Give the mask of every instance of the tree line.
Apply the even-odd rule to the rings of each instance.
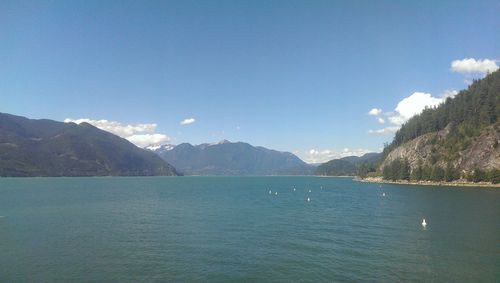
[[[459,171],[451,164],[449,164],[444,168],[438,165],[424,165],[420,164],[412,170],[410,164],[407,159],[402,159],[398,158],[382,168],[382,175],[383,179],[395,181],[401,180],[412,181],[433,181],[438,182],[443,181],[450,182],[455,180],[464,179],[470,182],[491,182],[494,184],[500,183],[500,170],[496,169],[488,171],[484,171],[477,168],[472,171],[472,173],[464,173]]]

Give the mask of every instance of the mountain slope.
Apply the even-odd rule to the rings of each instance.
[[[359,171],[361,167],[371,166],[376,163],[380,160],[381,154],[379,153],[368,153],[362,156],[350,156],[332,160],[322,164],[318,166],[315,172],[316,175],[329,176],[355,176]]]
[[[174,168],[149,151],[138,148],[126,140],[86,123],[79,124],[58,122],[44,119],[40,120],[34,120],[23,117],[8,114],[0,113],[0,176],[95,176],[118,175],[177,175]]]
[[[312,166],[307,164],[291,153],[272,150],[261,147],[255,147],[247,143],[239,142],[234,143],[225,141],[215,144],[203,144],[195,146],[185,143],[174,146],[168,145],[154,151],[162,158],[177,168],[182,173],[188,175],[306,175],[312,173]]]
[[[489,171],[500,167],[500,151],[498,145],[500,138],[500,125],[496,124],[488,127],[482,130],[479,136],[472,138],[469,145],[459,152],[458,158],[447,158],[443,155],[448,151],[443,145],[450,133],[447,128],[436,133],[428,133],[418,137],[396,148],[390,152],[381,165],[383,167],[388,165],[396,159],[406,159],[412,169],[420,166],[438,166],[444,168],[449,164],[461,171],[465,171],[472,170],[476,168],[482,170]]]
[[[464,178],[477,181],[492,181],[500,179],[500,107],[500,69],[482,79],[476,81],[466,90],[461,91],[456,97],[447,99],[444,103],[435,108],[427,109],[404,124],[396,134],[394,140],[384,150],[384,159],[379,168],[385,179],[407,179],[417,180],[450,181]]]

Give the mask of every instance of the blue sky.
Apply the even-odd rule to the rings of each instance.
[[[379,149],[392,138],[398,123],[390,123],[412,112],[411,108],[420,103],[433,103],[447,93],[466,88],[470,78],[484,76],[484,65],[496,67],[500,58],[500,1],[18,1],[0,1],[0,111],[35,118],[47,118],[62,121],[68,118],[114,121],[119,133],[130,131],[146,139],[155,135],[160,141],[173,143],[190,142],[195,144],[228,139],[295,153],[309,162],[318,162],[337,156]],[[382,110],[377,115],[367,114],[374,108]],[[181,121],[191,118],[195,121],[181,126]],[[458,59],[459,68],[452,69],[451,63]],[[396,109],[406,97],[406,104]],[[478,61],[464,61],[468,57]]]

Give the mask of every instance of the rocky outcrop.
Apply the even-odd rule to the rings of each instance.
[[[495,124],[484,129],[479,136],[476,136],[466,148],[460,151],[454,158],[450,158],[446,149],[442,144],[449,132],[449,127],[437,132],[425,134],[403,144],[390,152],[380,166],[380,170],[397,159],[407,159],[412,170],[420,165],[425,166],[438,166],[444,168],[449,164],[463,172],[471,172],[475,169],[479,169],[487,171],[500,168],[500,124]]]
[[[473,170],[475,168],[487,171],[500,168],[500,125],[498,124],[490,127],[479,136],[475,138],[474,142],[464,151],[462,153],[458,161],[458,168],[467,171]]]

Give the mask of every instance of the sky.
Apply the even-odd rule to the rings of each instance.
[[[500,61],[500,1],[167,1],[16,1],[2,0],[0,4],[0,111],[32,118],[45,118],[61,121],[86,121],[119,135],[142,147],[186,142],[197,144],[227,139],[294,153],[307,162],[316,163],[339,157],[381,150],[384,143],[390,142],[400,125],[427,106],[433,107],[468,86],[472,80],[497,69]]]

